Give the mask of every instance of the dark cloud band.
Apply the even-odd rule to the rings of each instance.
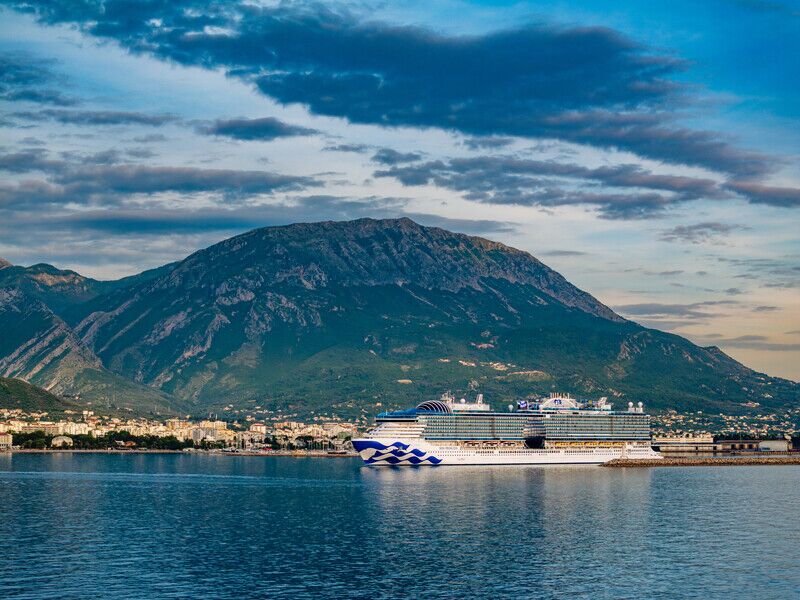
[[[240,140],[257,141],[270,141],[278,138],[311,135],[318,133],[317,130],[289,124],[272,117],[264,117],[266,118],[217,120],[210,124],[202,125],[197,128],[199,132],[209,135],[222,136]]]
[[[188,0],[165,3],[135,3],[117,0],[94,4],[73,0],[49,2],[8,2],[14,8],[35,13],[42,23],[74,23],[91,35],[116,41],[133,52],[144,52],[186,65],[226,69],[231,75],[251,81],[264,93],[283,103],[301,103],[317,114],[344,117],[351,122],[392,126],[439,127],[475,136],[517,136],[554,138],[602,147],[620,149],[671,163],[699,165],[741,177],[761,176],[771,169],[774,162],[759,154],[738,149],[719,134],[676,126],[676,116],[690,100],[687,89],[675,82],[675,75],[686,67],[682,60],[663,52],[655,52],[608,28],[535,25],[471,36],[446,36],[422,28],[361,21],[350,13],[313,6],[260,7],[247,3],[211,3]]]
[[[115,149],[89,155],[65,154],[60,160],[50,159],[43,150],[28,150],[0,156],[0,171],[20,174],[35,172],[43,172],[44,179],[28,179],[0,184],[0,209],[19,210],[45,205],[86,204],[123,205],[137,195],[170,192],[180,194],[214,193],[227,200],[238,200],[263,194],[269,195],[278,192],[296,192],[319,186],[323,183],[315,177],[288,175],[264,171],[140,165],[121,162],[123,155]],[[137,149],[128,149],[125,153],[128,157],[137,154]]]
[[[635,165],[621,165],[610,167],[589,168],[576,164],[524,159],[513,156],[483,156],[471,158],[461,158],[404,164],[395,164],[375,172],[375,177],[393,177],[408,187],[431,184],[461,192],[465,198],[485,203],[543,206],[592,205],[599,207],[602,215],[607,218],[643,218],[655,216],[674,204],[702,198],[718,199],[731,196],[713,180],[686,176],[656,174]],[[625,189],[627,193],[609,191],[609,187]],[[598,190],[596,184],[602,184],[606,189]]]
[[[179,120],[175,115],[155,115],[143,113],[118,111],[82,110],[47,109],[34,112],[13,112],[11,116],[27,120],[36,121],[52,120],[63,124],[76,125],[99,126],[134,125],[140,125],[157,127]]]

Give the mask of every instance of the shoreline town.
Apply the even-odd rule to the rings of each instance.
[[[281,414],[244,415],[235,420],[174,418],[160,420],[102,415],[89,410],[64,412],[57,417],[46,412],[26,412],[20,409],[0,409],[0,452],[35,453],[65,452],[80,453],[183,453],[199,452],[241,456],[325,457],[357,457],[351,441],[363,435],[368,428],[363,421],[355,423],[333,417],[317,416],[306,422]],[[786,464],[800,464],[800,439],[796,423],[800,412],[796,410],[773,415],[713,415],[700,412],[681,414],[671,411],[652,417],[652,446],[663,458],[652,460],[630,456],[607,462],[605,466],[690,466]]]
[[[353,450],[349,440],[358,432],[358,425],[345,421],[319,417],[309,423],[276,417],[271,421],[259,421],[252,419],[230,422],[218,419],[193,420],[186,418],[172,418],[161,420],[137,418],[125,419],[113,416],[97,415],[92,411],[73,412],[58,420],[53,419],[45,412],[27,412],[17,409],[0,409],[0,451],[52,450],[95,451],[111,450],[120,451],[190,451],[195,450],[296,455],[301,452],[346,453]]]

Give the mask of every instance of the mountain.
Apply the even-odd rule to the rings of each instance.
[[[99,295],[142,282],[155,277],[170,269],[174,265],[167,265],[115,281],[100,281],[85,277],[71,270],[61,270],[51,265],[42,263],[28,267],[16,266],[0,258],[0,288],[12,288],[23,292],[41,301],[56,313],[60,314],[71,306],[82,303]]]
[[[38,387],[19,379],[0,377],[0,408],[21,409],[27,412],[35,412],[42,411],[52,413],[59,413],[69,409],[76,409],[75,405]]]
[[[127,408],[138,413],[172,413],[180,403],[160,391],[131,381],[106,369],[94,352],[81,341],[69,325],[24,285],[15,287],[0,283],[0,376],[18,378],[40,386],[53,393],[73,397],[88,406],[101,406],[115,411]],[[66,295],[75,297],[69,290]]]
[[[35,298],[39,299],[51,309],[58,311],[69,305],[85,301],[97,295],[102,283],[92,279],[84,277],[73,271],[59,269],[47,264],[39,264],[27,267],[10,265],[0,270],[0,287],[7,288],[13,288]]]
[[[57,290],[61,296],[45,325],[26,328],[28,350],[11,342],[0,349],[0,375],[13,366],[21,376],[71,389],[70,374],[62,375],[61,359],[47,363],[47,349],[57,346],[87,368],[110,374],[161,396],[162,403],[197,413],[228,406],[278,408],[307,415],[313,411],[351,415],[410,404],[451,389],[459,395],[480,390],[499,408],[520,397],[556,390],[584,395],[616,397],[618,403],[642,400],[652,409],[748,411],[746,404],[755,402],[773,408],[796,402],[800,385],[753,372],[715,348],[701,348],[680,337],[644,327],[624,319],[529,254],[492,241],[419,225],[410,220],[362,220],[260,228],[197,252],[182,261],[121,282],[86,284],[88,292]],[[35,310],[44,314],[52,298],[39,288],[31,290],[18,283],[8,286],[6,293],[25,293],[40,303]]]

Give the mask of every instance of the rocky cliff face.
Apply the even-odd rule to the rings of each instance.
[[[98,401],[107,406],[118,396],[121,401],[134,398],[136,407],[171,412],[172,408],[164,393],[137,385],[120,376],[108,371],[94,352],[83,343],[68,324],[35,296],[21,289],[0,286],[0,377],[14,378],[35,384],[56,395],[77,398],[89,403]]]
[[[88,298],[77,300],[74,292],[61,291],[61,319],[30,338],[32,344],[44,342],[50,334],[86,362],[196,408],[255,405],[345,413],[413,402],[448,390],[480,390],[498,403],[553,389],[645,401],[656,408],[718,406],[736,410],[747,402],[781,404],[797,397],[797,386],[752,372],[718,351],[700,348],[679,337],[644,328],[627,321],[528,254],[488,240],[421,226],[407,219],[303,224],[254,230],[195,253],[183,261],[126,281],[89,286]],[[39,366],[38,354],[15,347],[0,351],[3,363],[24,377]]]
[[[40,264],[29,267],[9,265],[5,268],[0,269],[0,287],[19,290],[43,302],[50,308],[57,311],[72,304],[82,302],[94,297],[102,286],[101,282],[84,277],[73,271],[61,270],[46,264]]]

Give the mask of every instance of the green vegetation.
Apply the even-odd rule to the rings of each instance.
[[[75,408],[74,404],[70,403],[47,391],[19,379],[0,377],[0,408],[20,409],[26,412],[37,412],[60,413],[67,409]]]
[[[73,435],[69,436],[73,441],[72,449],[90,449],[94,450],[117,449],[182,450],[186,448],[194,448],[195,444],[190,440],[182,441],[172,436],[163,437],[153,436],[135,436],[125,431],[107,433],[105,436],[95,437],[88,435]],[[35,431],[30,433],[13,433],[14,445],[27,449],[45,449],[51,447],[54,435],[47,435],[42,431]],[[212,446],[207,443],[196,447],[208,448]]]

